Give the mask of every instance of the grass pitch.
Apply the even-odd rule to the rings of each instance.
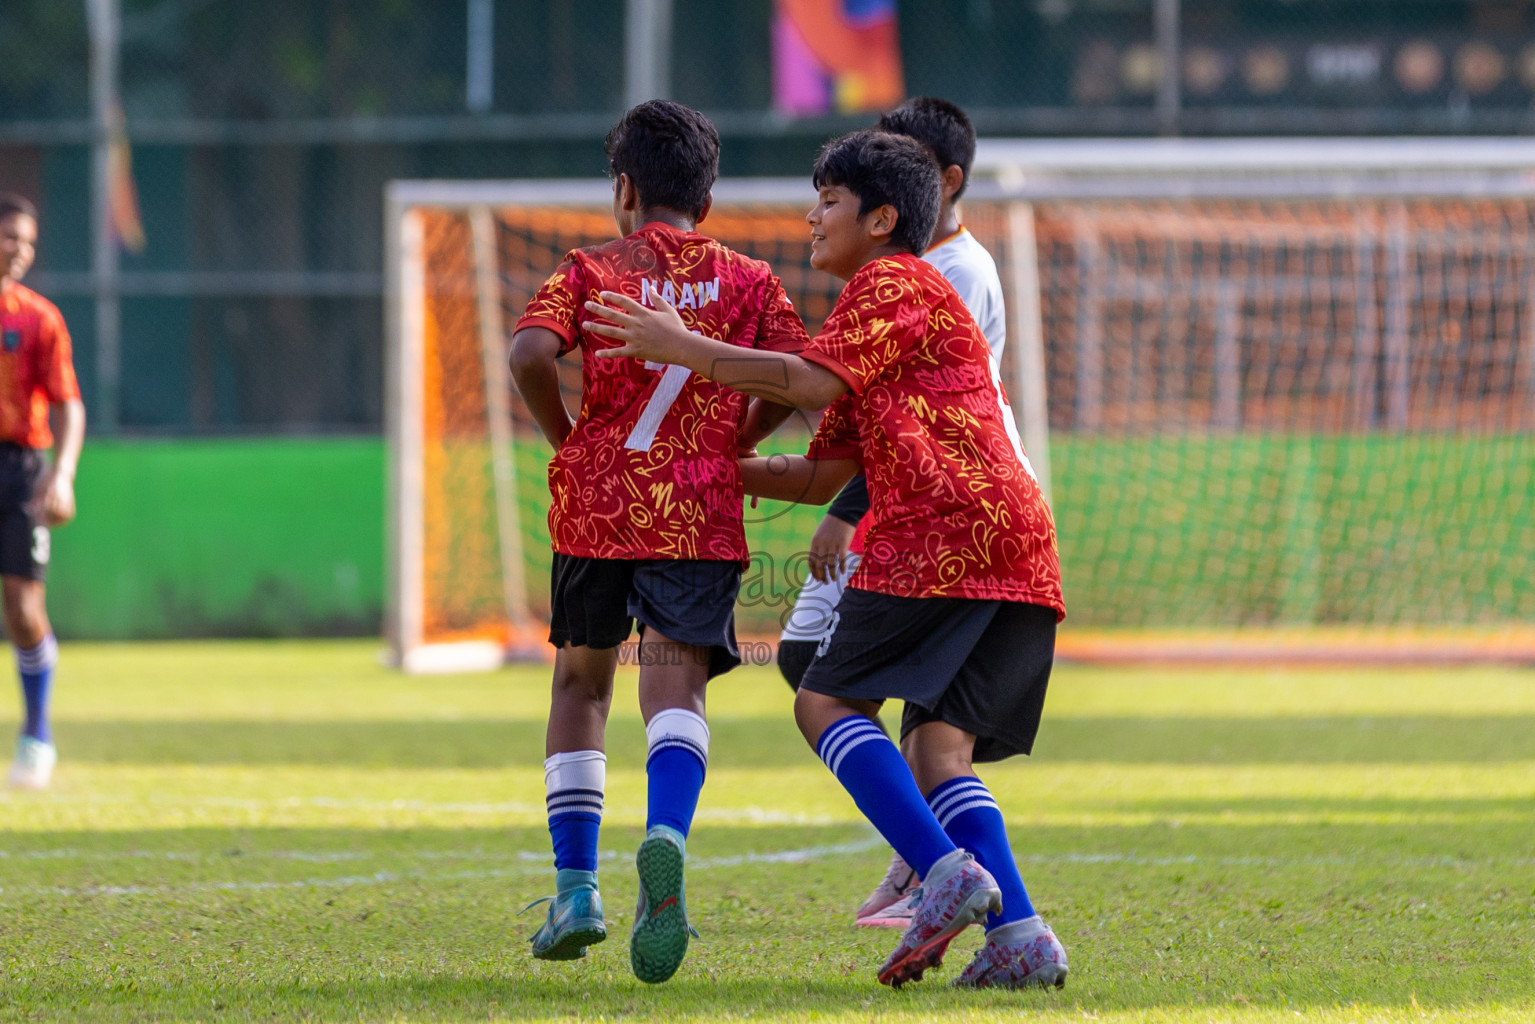
[[[1177,672],[1058,668],[1036,756],[982,770],[1004,809],[1032,896],[1068,946],[1073,972],[1064,992],[960,993],[947,986],[980,940],[975,930],[954,945],[943,971],[895,993],[873,977],[895,934],[852,928],[851,911],[882,873],[888,853],[792,727],[789,693],[771,669],[738,670],[711,690],[712,765],[690,846],[689,911],[702,936],[671,983],[645,987],[627,969],[627,933],[636,892],[631,860],[644,826],[643,740],[630,669],[621,678],[612,721],[602,875],[611,939],[582,962],[544,965],[526,954],[543,909],[517,911],[552,888],[540,766],[548,670],[538,666],[489,676],[407,679],[378,668],[371,643],[66,646],[56,692],[60,769],[51,793],[0,795],[0,1019],[11,1020],[1020,1020],[1186,1021],[1535,1020],[1535,673],[1510,670]]]

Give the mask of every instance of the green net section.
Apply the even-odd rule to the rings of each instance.
[[[1052,438],[1057,480],[1055,505],[1072,618],[1075,625],[1181,627],[1297,625],[1444,626],[1530,622],[1535,613],[1531,515],[1535,494],[1530,439],[1525,437],[1275,435],[1269,436],[1108,439],[1069,436]]]
[[[1071,626],[1224,631],[1244,627],[1417,627],[1515,630],[1535,621],[1535,211],[1528,201],[1438,199],[1430,201],[1053,203],[1036,207],[1035,219],[1055,507]],[[489,442],[464,425],[483,410],[483,378],[454,383],[452,364],[474,376],[468,353],[444,344],[441,419],[453,441],[437,505],[446,531],[435,589],[448,601],[440,622],[459,624],[458,605],[499,606],[500,580],[486,578],[496,546]],[[566,251],[613,237],[606,209],[512,208],[495,211],[501,314],[506,331]],[[774,635],[803,578],[803,555],[822,510],[766,504],[746,512],[753,563],[746,573],[738,616],[744,634]],[[803,208],[721,205],[704,225],[726,244],[773,264],[813,334],[831,308],[841,284],[808,268]],[[550,451],[514,393],[509,396],[516,504],[528,606],[536,617],[548,612],[547,466]],[[997,258],[1004,285],[1012,287],[1015,256],[1006,206],[974,202],[965,208],[966,225]],[[440,318],[443,331],[478,331],[471,303],[462,301],[469,273],[468,231],[441,231],[462,253],[447,275],[458,302]],[[802,452],[815,418],[790,422],[765,449]],[[1010,339],[1002,379],[1017,382],[1017,304],[1009,291]],[[572,355],[561,376],[572,409],[579,401],[580,367]]]

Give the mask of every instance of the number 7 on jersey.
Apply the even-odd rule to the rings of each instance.
[[[646,361],[645,369],[662,372],[661,379],[642,410],[634,427],[624,444],[626,448],[639,451],[647,451],[653,443],[660,424],[681,393],[692,373],[687,367],[653,361]]]

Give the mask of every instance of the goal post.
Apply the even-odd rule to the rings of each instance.
[[[546,467],[550,451],[507,375],[509,332],[528,300],[570,249],[602,243],[613,236],[611,185],[605,181],[524,181],[520,182],[393,182],[386,193],[387,419],[389,453],[387,638],[392,662],[411,671],[448,671],[492,667],[510,659],[545,656],[549,562]],[[770,262],[812,331],[829,312],[841,283],[808,267],[804,216],[815,195],[807,179],[720,181],[705,229],[729,246]],[[782,508],[747,516],[754,549],[769,550],[760,600],[738,614],[744,633],[768,636],[793,599],[788,560],[814,528],[816,509]],[[580,369],[573,356],[561,361],[561,388],[573,412],[580,401]],[[791,424],[774,443],[803,450],[814,420]]]
[[[964,223],[997,260],[1009,310],[1003,376],[1022,436],[1057,516],[1069,618],[1060,640],[1063,654],[1094,658],[1535,659],[1535,278],[1535,144],[1514,140],[982,141],[962,210]],[[482,667],[544,652],[549,566],[546,469],[550,452],[506,376],[508,334],[524,305],[568,250],[613,238],[610,184],[600,181],[392,182],[387,193],[388,425],[390,448],[388,636],[395,661],[410,670]],[[813,335],[842,286],[809,266],[805,214],[815,197],[808,179],[721,180],[704,232],[773,266]],[[803,574],[800,562],[822,510],[767,504],[746,514],[751,551],[737,617],[743,636],[775,637]],[[774,450],[803,450],[814,416],[792,421],[769,441]],[[579,363],[561,359],[561,384],[572,406],[579,398]]]

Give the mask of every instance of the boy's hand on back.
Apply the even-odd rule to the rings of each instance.
[[[603,291],[600,295],[602,303],[588,301],[585,305],[588,313],[610,322],[586,321],[581,325],[584,331],[621,342],[619,347],[595,351],[598,358],[615,358],[630,357],[670,364],[684,364],[691,346],[695,344],[698,336],[689,331],[674,308],[657,294],[653,298],[655,308],[651,309],[628,297],[615,292]]]
[[[597,359],[635,358],[655,363],[683,367],[730,388],[785,406],[813,409],[823,408],[849,389],[847,383],[831,371],[787,352],[751,350],[690,331],[672,306],[657,295],[653,300],[657,307],[651,310],[633,299],[612,291],[601,291],[601,302],[585,302],[586,313],[603,320],[583,320],[580,328],[588,334],[620,342],[616,347],[591,351]]]

